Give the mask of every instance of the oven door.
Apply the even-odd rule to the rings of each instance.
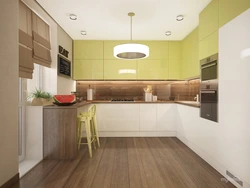
[[[217,90],[201,90],[201,100],[200,113],[200,117],[213,121],[218,122],[218,94]]]
[[[217,61],[213,61],[215,62],[208,63],[201,66],[201,81],[203,81],[217,79]]]

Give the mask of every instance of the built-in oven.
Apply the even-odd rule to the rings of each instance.
[[[218,88],[212,88],[212,87],[208,89],[206,88],[202,88],[200,91],[200,100],[201,98],[200,105],[200,117],[213,121],[218,122]],[[209,82],[207,82],[206,85],[209,85]]]
[[[217,74],[218,74],[217,72],[218,68],[217,70],[218,60],[218,54],[215,54],[211,56],[203,59],[200,61],[201,65],[201,81],[212,80],[217,79]]]
[[[200,95],[200,117],[216,122],[218,122],[218,54],[215,54],[211,56],[204,59],[200,61],[201,65],[201,76]]]

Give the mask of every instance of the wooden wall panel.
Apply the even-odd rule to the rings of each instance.
[[[44,158],[47,159],[75,159],[77,155],[77,112],[76,108],[67,108],[63,107],[65,108],[44,108],[44,119],[43,117],[44,125]]]

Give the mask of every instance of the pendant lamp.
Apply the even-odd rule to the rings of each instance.
[[[114,57],[119,58],[117,59],[133,60],[147,58],[149,55],[149,47],[145,45],[141,44],[132,43],[132,17],[136,14],[132,12],[128,13],[128,15],[131,19],[130,36],[131,35],[130,41],[131,39],[131,43],[121,44],[114,47]]]

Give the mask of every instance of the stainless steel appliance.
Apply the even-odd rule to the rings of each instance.
[[[201,64],[201,81],[212,80],[217,79],[217,72],[218,58],[218,54],[215,54],[211,56],[201,60],[200,62]]]
[[[200,107],[200,117],[213,121],[218,122],[218,71],[218,67],[217,69],[218,63],[218,54],[209,57],[202,60],[201,61],[201,75],[200,96],[200,100],[201,104]]]

